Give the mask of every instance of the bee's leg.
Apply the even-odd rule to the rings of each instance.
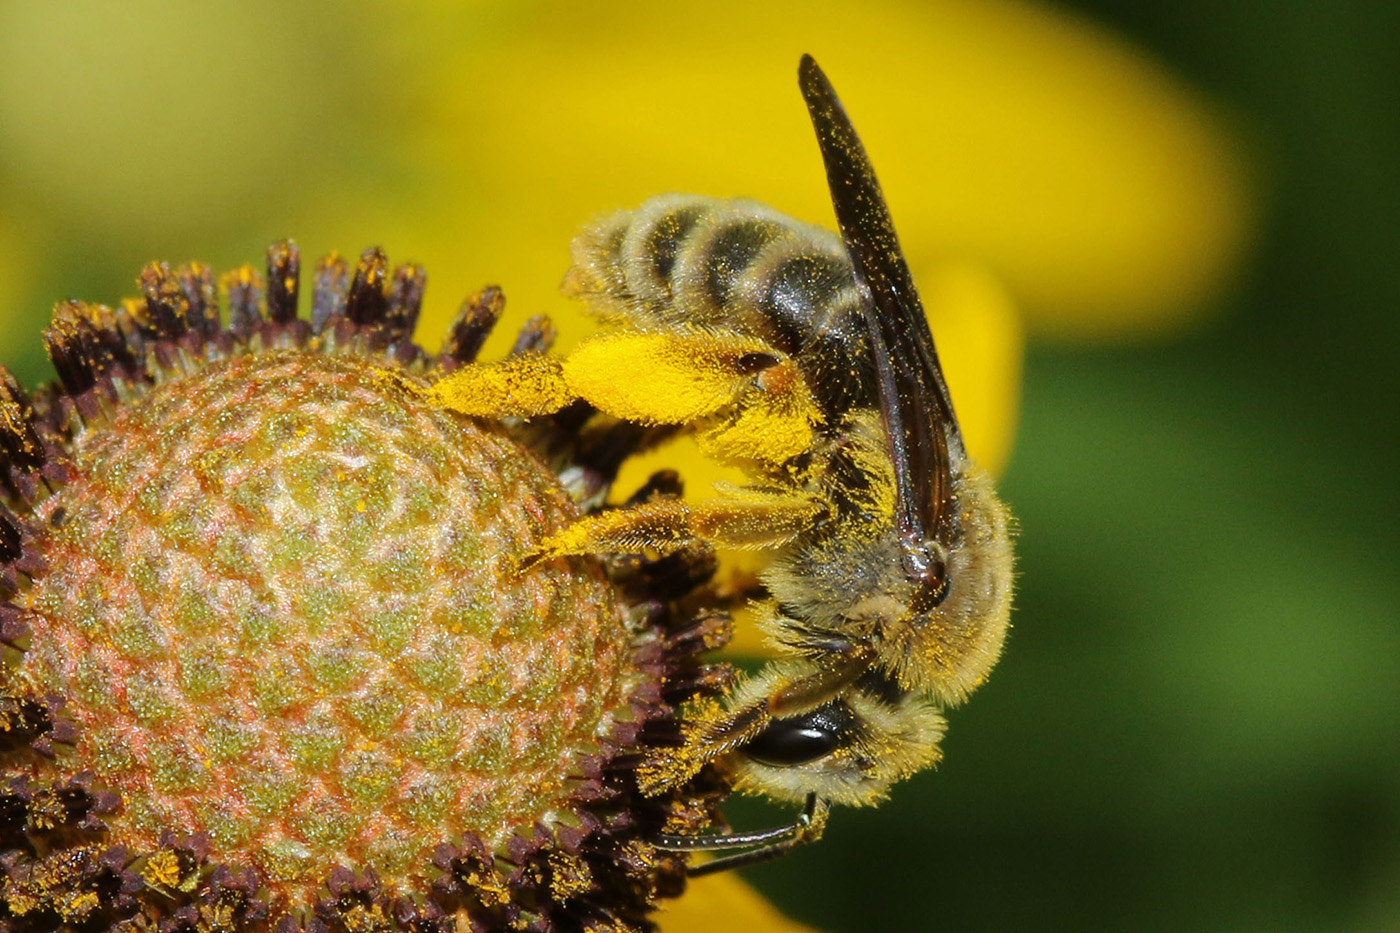
[[[535,416],[555,413],[575,399],[565,382],[559,359],[540,353],[523,353],[497,362],[465,366],[452,372],[421,392],[430,404],[466,415],[478,417]]]
[[[687,873],[691,878],[765,862],[775,859],[798,847],[821,839],[829,813],[829,803],[814,793],[808,793],[803,811],[792,824],[764,831],[696,836],[664,834],[653,840],[658,848],[674,851],[721,851],[735,849],[744,849],[689,868]]]
[[[724,462],[735,464],[762,464],[775,469],[811,448],[822,415],[795,361],[767,344],[746,336],[699,330],[672,333],[618,333],[595,338],[577,347],[562,364],[570,390],[602,411],[620,419],[646,424],[684,424],[694,429],[702,450]]]
[[[727,710],[716,705],[710,710],[696,710],[681,745],[659,749],[636,769],[641,792],[649,795],[680,783],[696,775],[705,765],[729,753],[743,749],[778,721],[806,713],[829,701],[869,671],[876,658],[874,652],[864,644],[848,642],[822,658],[821,664],[804,658],[774,662],[757,675],[741,683],[734,691],[735,705]]]
[[[826,507],[821,501],[802,494],[769,492],[741,489],[730,496],[691,504],[677,499],[656,499],[636,505],[587,516],[544,542],[524,563],[529,565],[548,558],[572,555],[637,552],[647,550],[668,553],[702,542],[721,547],[740,548],[764,548],[780,546],[811,527],[825,515]]]
[[[764,370],[779,364],[779,356],[767,344],[749,337],[701,330],[689,330],[681,332],[655,333],[620,332],[592,338],[576,347],[562,365],[570,389],[599,409],[623,420],[652,424],[691,424],[732,404],[741,391]]]
[[[737,709],[701,717],[701,723],[687,732],[682,747],[661,750],[636,770],[642,793],[652,793],[690,778],[708,763],[729,752],[743,753],[748,744],[771,737],[780,743],[763,754],[811,756],[826,754],[823,748],[812,749],[802,716],[838,697],[870,669],[876,658],[874,651],[862,643],[832,641],[832,656],[823,657],[821,664],[804,658],[775,663],[736,689]],[[757,832],[683,836],[662,833],[654,842],[659,848],[684,851],[744,850],[698,866],[689,872],[695,876],[767,861],[822,836],[830,802],[815,792],[806,793],[804,812],[790,825]],[[783,733],[790,733],[794,724],[802,734],[799,747],[782,749]]]

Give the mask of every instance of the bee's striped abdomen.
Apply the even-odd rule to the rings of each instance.
[[[819,393],[831,394],[830,409],[850,406],[865,352],[853,269],[839,237],[829,231],[799,222],[757,202],[686,195],[666,195],[650,199],[635,210],[608,215],[586,228],[573,242],[573,266],[566,281],[566,292],[585,298],[599,317],[643,331],[691,328],[736,333],[764,340],[777,350],[824,367],[821,377],[808,380]]]

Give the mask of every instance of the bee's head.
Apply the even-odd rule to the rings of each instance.
[[[900,691],[888,682],[867,677],[835,698],[805,713],[773,720],[752,739],[740,747],[733,759],[737,788],[765,793],[777,799],[799,802],[812,792],[834,804],[863,805],[880,801],[891,784],[937,762],[941,756],[938,745],[946,722],[933,705],[913,694]]]

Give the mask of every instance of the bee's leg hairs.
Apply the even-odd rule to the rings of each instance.
[[[823,658],[821,665],[803,658],[774,663],[737,691],[754,698],[730,712],[719,710],[686,732],[681,747],[660,750],[638,768],[637,775],[643,793],[652,793],[690,778],[709,762],[752,741],[776,721],[809,712],[837,696],[868,671],[875,660],[875,653],[863,643],[845,642]],[[653,842],[660,848],[679,851],[702,851],[743,850],[691,868],[689,874],[697,876],[767,861],[822,837],[829,810],[829,802],[815,793],[807,793],[803,813],[791,824],[763,831],[686,836],[662,833]]]
[[[835,650],[818,663],[805,659],[790,659],[774,663],[735,689],[738,705],[728,710],[716,704],[709,710],[696,710],[680,746],[658,749],[636,769],[642,793],[653,794],[691,778],[708,763],[751,742],[776,721],[806,713],[833,699],[868,671],[875,660],[874,652],[862,643],[847,643],[844,650]]]
[[[690,503],[677,499],[654,499],[640,504],[589,515],[549,539],[524,560],[525,567],[547,558],[574,555],[653,551],[666,554],[700,543],[729,548],[772,548],[787,542],[820,521],[826,510],[823,503],[800,493],[764,491],[740,488],[727,497]]]

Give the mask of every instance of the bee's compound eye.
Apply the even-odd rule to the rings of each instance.
[[[742,752],[759,763],[774,766],[790,766],[804,764],[824,757],[839,747],[844,733],[849,727],[849,713],[842,707],[838,709],[830,704],[808,714],[774,721],[744,747]]]

